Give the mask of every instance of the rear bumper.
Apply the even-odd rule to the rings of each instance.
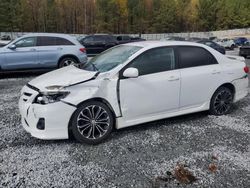
[[[82,54],[78,56],[78,59],[80,64],[84,64],[87,63],[88,59],[87,55],[86,54]]]
[[[246,76],[240,79],[235,80],[231,83],[235,86],[235,93],[234,102],[236,102],[242,99],[248,95],[249,87],[248,89],[249,81],[247,74]]]

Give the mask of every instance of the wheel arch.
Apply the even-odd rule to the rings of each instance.
[[[66,54],[62,56],[61,56],[58,61],[57,64],[58,68],[59,66],[59,65],[62,59],[67,58],[72,58],[76,60],[78,64],[80,62],[77,56],[76,56],[72,54]]]
[[[235,95],[236,90],[234,85],[232,83],[228,82],[229,83],[225,83],[216,88],[216,89],[213,93],[213,94],[210,99],[210,103],[212,99],[212,98],[217,90],[222,87],[225,87],[229,89],[233,92],[233,98]]]
[[[72,124],[71,125],[72,119],[76,111],[79,107],[85,103],[89,102],[96,101],[100,102],[106,105],[110,110],[113,116],[114,128],[116,128],[116,120],[117,116],[113,108],[109,102],[105,99],[100,97],[96,97],[94,98],[88,99],[81,102],[77,105],[76,104],[76,109],[72,114],[69,121],[68,126],[68,131],[69,137],[73,137],[71,128]]]

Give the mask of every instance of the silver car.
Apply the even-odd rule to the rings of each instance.
[[[32,34],[26,35],[15,40],[0,49],[0,71],[12,71],[42,69],[53,69],[62,67],[67,66],[73,64],[77,64],[81,65],[87,62],[87,58],[86,51],[85,47],[80,44],[75,38],[69,35],[63,34],[54,34],[42,33],[40,34]]]

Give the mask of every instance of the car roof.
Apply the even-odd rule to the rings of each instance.
[[[110,34],[104,34],[98,33],[96,34],[91,34],[86,36],[114,36]]]
[[[21,36],[24,37],[35,37],[42,36],[55,37],[59,37],[68,38],[72,39],[73,37],[73,36],[66,34],[51,33],[30,33],[32,34],[28,34]]]
[[[151,48],[167,46],[194,46],[203,47],[206,45],[202,44],[193,42],[183,41],[139,41],[141,42],[136,42],[124,44],[123,45],[133,46],[137,46],[142,47]]]

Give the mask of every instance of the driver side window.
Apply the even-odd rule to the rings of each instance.
[[[18,48],[27,47],[31,47],[36,46],[36,37],[27,37],[29,38],[25,38],[20,40],[15,43],[16,47]]]
[[[175,69],[175,59],[174,50],[173,48],[165,47],[160,47],[162,48],[157,48],[149,50],[142,54],[133,61],[129,66],[130,67],[137,68],[139,72],[139,76],[156,73],[167,71]]]

